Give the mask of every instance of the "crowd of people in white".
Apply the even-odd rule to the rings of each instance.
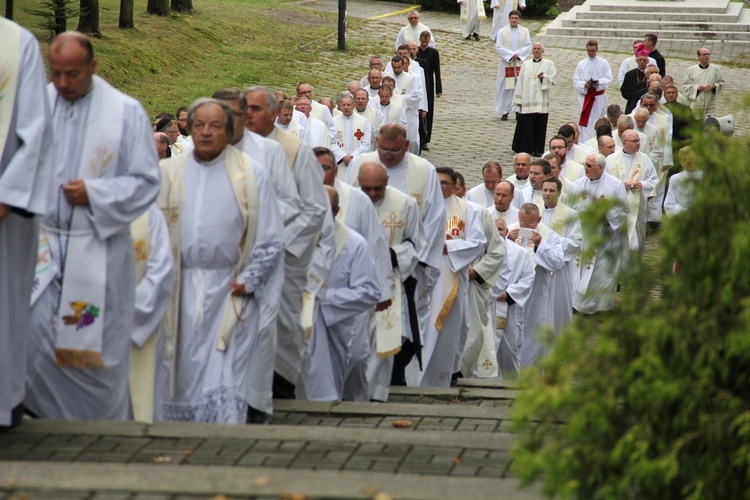
[[[513,174],[505,178],[500,164],[490,161],[482,167],[482,183],[468,190],[459,171],[433,165],[419,154],[429,148],[435,97],[442,96],[439,59],[432,34],[413,10],[396,41],[396,53],[384,68],[382,57],[371,56],[369,73],[332,100],[314,99],[312,86],[302,81],[292,96],[263,87],[225,88],[150,123],[140,103],[99,79],[91,41],[75,31],[58,35],[49,45],[49,85],[36,39],[17,25],[0,17],[0,27],[7,36],[0,54],[5,79],[0,93],[0,275],[7,277],[0,284],[0,427],[17,424],[24,413],[41,418],[163,420],[232,423],[268,423],[277,397],[325,401],[387,401],[390,385],[447,386],[457,377],[518,378],[522,367],[536,365],[551,345],[541,336],[560,333],[576,311],[589,314],[613,308],[619,268],[642,255],[647,222],[689,208],[692,179],[700,178],[687,151],[680,159],[687,172],[675,176],[664,203],[666,172],[671,166],[678,122],[669,105],[681,97],[675,86],[646,84],[632,117],[607,104],[604,90],[612,78],[608,63],[597,56],[593,40],[573,79],[581,95],[581,120],[565,124],[545,143],[550,90],[557,83],[554,65],[517,25],[521,13],[511,9],[508,23],[495,31],[500,62],[497,110],[505,119],[515,105],[518,113]],[[601,228],[608,242],[595,250],[582,234],[578,213],[603,199],[614,201]],[[721,93],[722,79],[698,77],[683,89],[689,103]],[[638,44],[634,59],[623,62],[625,80],[641,67],[646,48]]]

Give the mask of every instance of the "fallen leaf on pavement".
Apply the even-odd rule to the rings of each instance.
[[[261,487],[266,486],[271,482],[269,478],[265,477],[257,477],[252,480],[252,482],[253,486],[257,487]]]
[[[391,423],[392,427],[399,428],[404,428],[409,427],[413,425],[413,422],[408,420],[396,420]]]
[[[153,462],[156,463],[167,463],[172,461],[171,457],[167,456],[158,456],[153,458]]]

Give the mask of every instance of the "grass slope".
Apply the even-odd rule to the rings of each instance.
[[[150,16],[145,11],[145,0],[137,0],[135,8],[135,30],[122,30],[118,28],[119,3],[115,0],[100,0],[100,10],[102,38],[94,40],[95,51],[99,60],[98,73],[120,89],[139,99],[151,117],[160,112],[171,112],[199,97],[209,95],[219,88],[233,86],[265,85],[275,90],[293,92],[297,83],[303,80],[310,82],[316,90],[316,96],[332,95],[345,89],[347,81],[363,76],[367,70],[367,57],[372,53],[390,53],[386,39],[376,47],[357,39],[356,30],[365,23],[355,19],[348,19],[347,52],[337,52],[337,20],[335,15],[303,8],[296,3],[278,0],[193,0],[197,11],[191,15],[175,14],[168,17]],[[43,50],[49,35],[39,28],[40,20],[25,11],[30,8],[38,8],[38,0],[16,0],[16,20],[33,31],[42,40]],[[77,26],[77,18],[68,21],[69,30]]]

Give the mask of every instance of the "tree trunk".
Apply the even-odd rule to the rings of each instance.
[[[120,0],[119,28],[123,29],[134,28],[134,0]]]
[[[99,27],[99,0],[80,0],[80,10],[79,23],[76,31],[96,37],[102,36]]]
[[[193,9],[192,0],[171,0],[171,10],[178,12],[191,12]]]
[[[63,33],[67,30],[67,22],[68,16],[66,0],[54,0],[54,29],[55,35]]]
[[[10,20],[14,19],[13,18],[13,10],[14,4],[13,0],[6,0],[5,9],[5,17]]]
[[[163,16],[168,16],[170,12],[169,0],[148,0],[147,7],[147,13],[152,14]]]

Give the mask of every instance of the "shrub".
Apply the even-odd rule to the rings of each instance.
[[[748,140],[694,136],[693,145],[704,172],[703,182],[696,186],[696,202],[690,211],[664,221],[659,262],[626,279],[619,307],[610,313],[590,318],[577,317],[571,328],[561,336],[549,358],[542,362],[544,372],[535,372],[515,403],[513,415],[521,432],[513,452],[514,470],[526,485],[539,480],[546,495],[585,498],[722,499],[747,497],[750,490],[750,259],[750,188]],[[676,273],[671,272],[674,261],[681,265]]]

